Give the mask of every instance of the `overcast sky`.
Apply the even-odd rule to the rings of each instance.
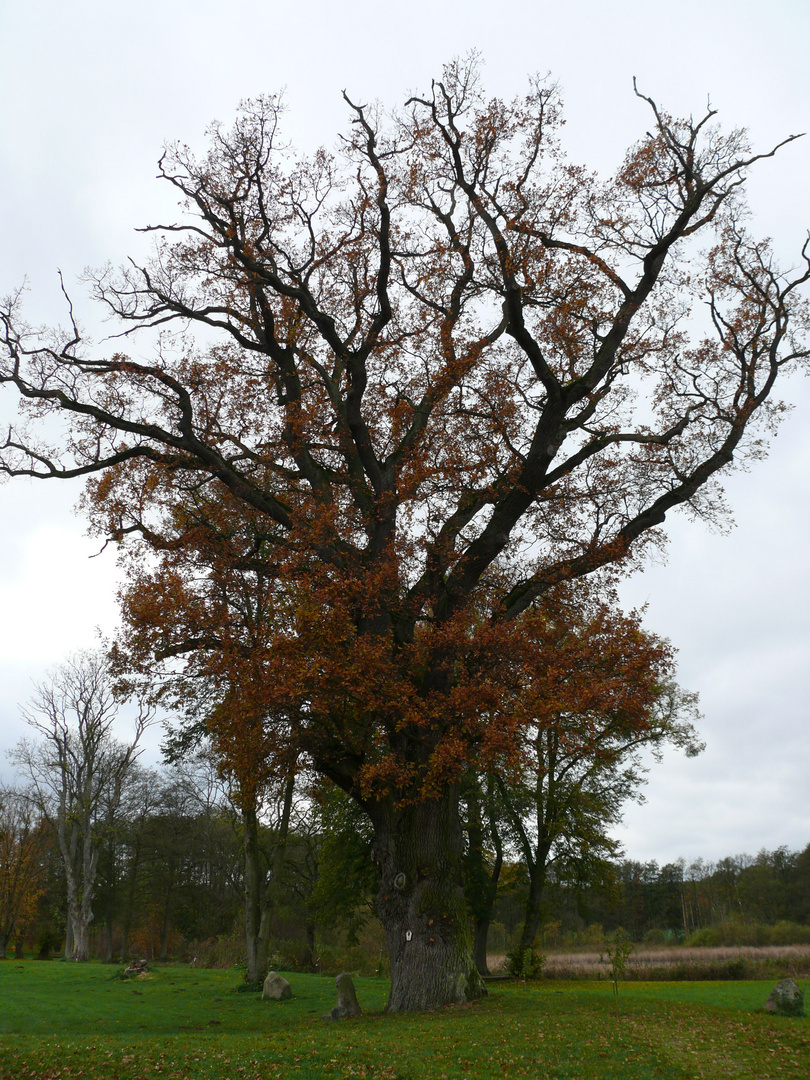
[[[404,5],[368,0],[312,0],[305,4],[260,0],[143,0],[125,5],[111,0],[32,0],[4,4],[0,16],[0,184],[3,230],[0,246],[0,295],[28,280],[30,322],[63,320],[56,270],[61,268],[82,320],[98,338],[105,331],[77,280],[83,269],[146,250],[134,227],[174,216],[174,199],[154,178],[162,144],[176,138],[202,151],[207,124],[231,119],[240,99],[285,88],[287,138],[307,149],[333,141],[347,120],[341,89],[357,100],[397,105],[413,90],[424,90],[450,58],[477,48],[485,61],[484,80],[491,93],[507,96],[524,91],[529,73],[550,71],[560,83],[566,105],[565,141],[572,157],[607,173],[649,125],[648,108],[632,95],[632,80],[674,114],[701,114],[710,98],[725,128],[747,125],[757,150],[810,127],[810,4],[805,0],[750,0],[682,0],[677,5],[645,0],[585,0],[482,3],[477,0],[410,0]],[[796,407],[783,424],[769,459],[727,485],[737,527],[723,537],[679,518],[672,522],[669,560],[626,583],[627,605],[648,604],[648,628],[669,637],[680,651],[680,683],[701,694],[706,754],[694,761],[668,755],[651,773],[645,806],[629,808],[621,834],[628,856],[642,860],[709,858],[784,845],[797,850],[810,842],[810,577],[806,536],[810,515],[810,386],[798,378],[785,391]],[[115,626],[114,558],[84,537],[83,523],[70,512],[81,488],[64,484],[15,481],[0,487],[0,754],[24,733],[16,709],[46,668]],[[757,167],[748,186],[755,232],[772,236],[783,264],[794,263],[810,221],[810,144],[807,137]],[[0,396],[0,418],[9,417],[11,404]]]

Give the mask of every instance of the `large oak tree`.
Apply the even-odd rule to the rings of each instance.
[[[741,131],[721,134],[710,111],[699,120],[675,120],[644,97],[652,125],[607,182],[566,160],[559,145],[560,105],[554,88],[539,81],[513,103],[483,97],[474,66],[456,62],[430,90],[392,117],[346,99],[352,123],[336,154],[295,155],[280,141],[277,99],[247,102],[231,130],[215,127],[202,160],[180,144],[166,149],[159,170],[183,201],[183,219],[154,229],[157,247],[149,264],[96,275],[95,292],[127,331],[159,329],[150,358],[87,351],[74,322],[68,334],[39,340],[22,326],[17,296],[5,306],[3,381],[16,387],[35,417],[57,413],[70,419],[70,435],[58,449],[13,431],[5,441],[3,470],[13,475],[94,477],[89,499],[99,525],[118,540],[138,537],[156,551],[215,550],[265,585],[262,601],[272,623],[261,658],[262,684],[263,749],[295,747],[364,806],[374,823],[380,911],[392,959],[391,1009],[410,1009],[464,1000],[482,991],[470,948],[460,884],[456,779],[469,760],[507,752],[522,712],[509,707],[516,619],[559,582],[633,564],[656,541],[668,513],[679,506],[712,521],[725,513],[718,482],[730,468],[762,453],[762,437],[780,416],[775,380],[807,358],[807,313],[798,293],[810,276],[806,246],[794,272],[781,274],[767,244],[747,235],[741,186],[757,159]],[[185,643],[200,652],[220,646],[218,625]]]

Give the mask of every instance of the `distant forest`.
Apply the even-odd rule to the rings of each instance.
[[[132,956],[226,965],[241,963],[245,939],[245,838],[242,822],[212,768],[199,761],[158,772],[136,768],[117,816],[99,835],[97,880],[90,931],[90,955],[113,963]],[[625,859],[600,859],[578,866],[570,861],[549,868],[538,944],[543,948],[598,946],[610,932],[623,928],[635,942],[701,944],[791,944],[810,940],[810,844],[800,853],[781,848],[709,862],[641,863]],[[378,881],[371,859],[372,832],[354,805],[339,792],[313,786],[295,791],[282,848],[276,826],[281,808],[268,801],[259,830],[264,882],[273,887],[271,952],[281,967],[318,969],[320,957],[337,953],[356,966],[385,965],[382,931],[373,915]],[[18,955],[57,956],[69,951],[65,872],[54,830],[16,791],[0,792],[0,946]],[[489,952],[502,953],[515,947],[524,915],[529,880],[516,851],[505,850],[489,937]]]
[[[594,938],[594,927],[609,932],[623,927],[633,940],[651,943],[684,942],[696,946],[731,945],[774,945],[810,942],[810,843],[799,853],[780,847],[773,851],[727,856],[714,863],[701,859],[688,863],[683,859],[660,866],[654,861],[645,863],[624,859],[610,863],[603,881],[573,886],[568,883],[551,883],[548,892],[548,917],[543,930],[547,945],[577,945]],[[514,893],[519,899],[519,884]]]

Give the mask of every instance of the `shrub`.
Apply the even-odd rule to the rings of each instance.
[[[810,944],[810,926],[804,926],[790,921],[782,920],[770,928],[770,944],[777,945]]]
[[[692,932],[687,938],[685,943],[687,947],[710,948],[717,947],[724,944],[719,926],[710,926]]]
[[[541,978],[547,956],[538,950],[537,943],[534,943],[531,948],[523,948],[519,945],[506,953],[505,964],[507,973],[518,978]]]
[[[645,932],[642,940],[644,944],[655,945],[664,945],[667,941],[667,931],[657,928],[655,929],[651,929]]]
[[[49,959],[52,953],[60,950],[63,939],[63,933],[50,928],[44,930],[39,940],[38,946],[37,959]]]
[[[247,964],[245,935],[241,928],[237,928],[229,935],[222,935],[201,941],[189,942],[185,951],[190,961],[197,967],[223,969]]]
[[[606,965],[613,988],[615,1003],[618,1011],[618,986],[620,979],[624,978],[627,970],[629,959],[633,951],[634,946],[628,934],[620,927],[605,944],[603,953],[600,957],[600,961]]]
[[[691,934],[686,941],[687,947],[754,946],[806,944],[810,942],[810,927],[783,920],[772,926],[755,922],[744,922],[739,919],[731,919],[699,929]]]
[[[303,940],[290,939],[277,941],[272,945],[269,961],[271,969],[286,971],[312,971],[315,966],[312,948],[309,943]]]
[[[576,942],[588,946],[600,947],[604,944],[605,934],[602,924],[598,923],[594,923],[586,927],[582,932],[577,935],[578,941]]]

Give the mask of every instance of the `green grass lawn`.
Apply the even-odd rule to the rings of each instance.
[[[294,997],[287,1002],[263,1003],[256,993],[239,993],[240,973],[163,966],[143,980],[122,981],[109,966],[10,961],[0,964],[0,1079],[7,1080],[102,1078],[106,1080],[174,1080],[203,1077],[219,1080],[269,1080],[276,1077],[387,1080],[484,1080],[527,1077],[573,1080],[677,1080],[720,1077],[809,1079],[810,1075],[810,1020],[775,1017],[760,1011],[772,983],[633,983],[622,986],[617,1017],[610,985],[605,982],[494,984],[486,1000],[429,1014],[387,1016],[383,1012],[388,987],[383,980],[355,979],[364,1017],[337,1023],[321,1019],[336,1002],[334,979],[290,974]]]

